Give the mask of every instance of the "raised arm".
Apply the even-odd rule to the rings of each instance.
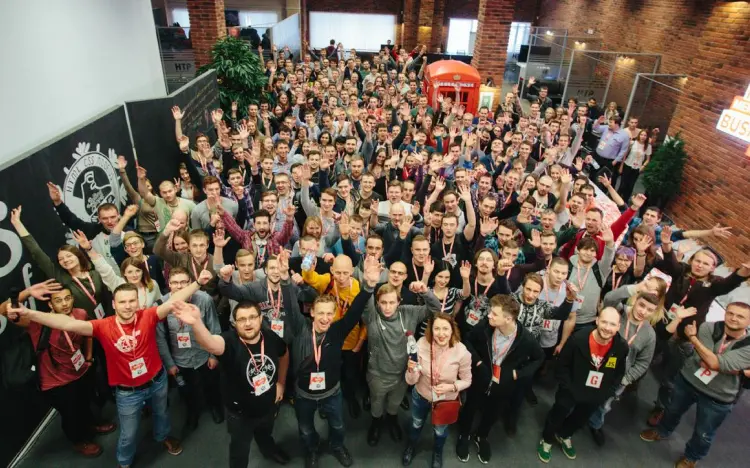
[[[102,226],[96,223],[88,222],[82,220],[73,214],[67,206],[63,203],[61,194],[58,188],[52,182],[48,182],[47,186],[50,198],[53,202],[56,211],[62,222],[69,228],[73,230],[82,230],[89,238],[93,238],[103,230]]]
[[[199,308],[194,305],[180,301],[173,304],[172,309],[175,316],[182,322],[191,326],[196,340],[204,350],[215,356],[220,356],[224,354],[225,350],[225,340],[219,334],[213,334],[202,321]]]
[[[211,272],[207,270],[203,270],[199,275],[198,279],[186,287],[176,293],[172,293],[167,301],[157,307],[156,313],[160,320],[163,320],[172,309],[175,303],[189,300],[192,295],[211,280],[212,276]]]
[[[175,121],[175,139],[179,142],[183,136],[182,125],[182,119],[184,114],[178,106],[173,106],[171,110],[173,117]]]
[[[21,305],[17,308],[10,306],[7,309],[7,315],[9,319],[14,320],[18,318],[35,322],[47,327],[64,331],[73,332],[85,336],[93,336],[93,326],[90,322],[76,319],[68,315],[42,312],[27,309],[25,306]]]
[[[30,253],[33,261],[47,277],[60,280],[63,275],[67,274],[57,263],[53,262],[45,252],[41,248],[33,236],[32,237],[21,221],[22,206],[19,206],[11,211],[10,221],[18,234],[22,243]]]
[[[138,185],[138,193],[146,203],[153,207],[156,203],[156,197],[150,192],[148,188],[146,179],[147,175],[145,168],[139,166],[137,167]]]

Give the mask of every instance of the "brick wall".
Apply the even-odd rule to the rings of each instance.
[[[211,61],[211,48],[218,39],[226,36],[226,32],[224,10],[224,0],[188,0],[187,4],[190,20],[190,36],[194,53],[196,69]]]
[[[661,73],[684,73],[688,75],[668,131],[671,135],[681,131],[689,156],[680,196],[667,209],[679,225],[706,229],[717,222],[733,227],[734,236],[729,239],[711,239],[710,243],[735,266],[750,256],[750,229],[746,220],[750,219],[750,161],[744,154],[747,145],[739,140],[714,130],[722,109],[728,108],[734,96],[743,94],[750,81],[750,3],[689,0],[678,1],[612,0],[606,2],[593,2],[585,0],[543,0],[540,7],[538,24],[553,27],[566,27],[574,34],[582,34],[591,27],[603,39],[606,50],[626,50],[663,53]],[[655,99],[664,99],[664,106],[672,105],[664,91],[657,92]]]

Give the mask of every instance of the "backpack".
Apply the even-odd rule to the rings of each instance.
[[[715,322],[712,334],[712,338],[715,343],[722,339],[724,332],[724,321],[719,322]],[[750,380],[741,371],[739,375],[740,379],[740,387],[735,402],[740,398],[743,389],[750,389]],[[734,350],[742,348],[750,345],[750,336],[746,336],[733,345],[731,349]]]
[[[600,289],[603,287],[604,283],[602,275],[599,266],[598,260],[592,267],[592,271],[597,284]],[[570,261],[568,262],[569,268],[569,272],[573,272],[572,271],[574,265]]]
[[[21,327],[13,326],[9,323],[0,340],[0,383],[4,389],[13,390],[19,390],[28,389],[28,385],[32,382],[38,382],[37,356],[38,351],[35,351],[30,335]],[[41,349],[44,339],[48,347],[50,332],[50,328],[44,327],[39,343]]]

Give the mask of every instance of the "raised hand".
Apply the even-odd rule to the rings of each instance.
[[[301,181],[309,183],[311,179],[312,175],[311,170],[309,164],[303,164],[301,168],[300,177]],[[327,157],[321,159],[321,169],[323,164],[323,160],[325,160],[327,164],[328,162]]]
[[[63,289],[62,285],[58,283],[53,279],[48,279],[48,280],[30,286],[27,290],[32,297],[39,300],[45,301],[49,300],[50,295],[60,291]]]
[[[245,124],[241,124],[238,129],[239,135],[243,140],[243,141],[248,139],[250,133]]]
[[[212,279],[213,275],[209,270],[205,269],[201,271],[201,272],[196,280],[200,285],[204,286]]]
[[[632,197],[632,205],[633,209],[637,211],[638,210],[643,206],[646,201],[647,197],[642,193],[638,193]]]
[[[296,211],[296,207],[291,203],[289,203],[283,210],[286,217],[293,220]]]
[[[368,286],[372,288],[376,286],[380,279],[380,275],[382,270],[382,266],[378,260],[373,256],[366,256],[364,263],[363,277]]]
[[[472,266],[470,262],[468,261],[463,261],[460,267],[460,275],[462,279],[468,280],[470,277]]]
[[[118,165],[119,170],[124,170],[127,166],[127,161],[125,157],[121,155],[117,157]]]
[[[136,168],[138,180],[139,179],[146,179],[147,177],[147,170],[141,166],[140,165]]]
[[[92,247],[90,242],[84,233],[80,230],[75,230],[77,231],[73,231],[72,236],[79,245],[81,249],[87,251],[91,250]]]
[[[535,248],[537,249],[541,247],[541,233],[538,229],[533,229],[531,232],[531,237],[529,240],[529,244]]]
[[[229,282],[234,271],[234,266],[232,265],[224,265],[219,271],[219,275],[225,282]]]
[[[179,121],[183,119],[184,114],[178,106],[173,106],[171,110],[174,120]]]
[[[408,235],[411,229],[414,225],[414,219],[410,216],[405,216],[399,224],[399,231],[402,239],[405,239]]]
[[[446,182],[444,178],[440,177],[435,179],[435,186],[434,190],[438,193],[442,192],[445,188],[446,186]]]
[[[602,229],[601,234],[601,239],[607,244],[613,243],[614,241],[614,235],[610,227],[607,227]]]
[[[576,171],[581,172],[583,169],[584,162],[580,157],[576,157],[574,161],[574,167],[578,170]],[[586,161],[587,163],[589,162],[587,161]]]
[[[219,108],[220,109],[216,109],[211,112],[211,116],[214,123],[216,123],[220,122],[223,118],[223,110]]]
[[[459,197],[466,203],[471,203],[471,193],[469,187],[466,185],[462,185],[457,187],[458,189]]]
[[[183,323],[191,326],[196,324],[201,321],[200,314],[200,309],[196,306],[192,304],[181,301],[175,301],[172,305],[172,313]]]
[[[697,313],[697,309],[694,307],[685,308],[683,307],[677,307],[675,312],[677,316],[680,320],[693,316]]]
[[[566,291],[566,297],[570,302],[575,301],[575,300],[578,296],[578,288],[570,281],[565,281]]]
[[[496,230],[499,224],[498,218],[491,217],[489,218],[483,218],[480,222],[480,234],[485,237],[487,236]]]
[[[662,228],[660,235],[661,244],[663,245],[670,244],[672,243],[671,239],[672,233],[672,227],[667,225]]]
[[[716,224],[711,230],[712,235],[715,236],[724,238],[728,238],[733,234],[730,232],[732,228],[728,226],[723,228],[720,224]]]
[[[417,294],[422,294],[426,293],[428,289],[427,286],[424,282],[420,281],[414,281],[409,284],[409,290],[414,293]]]
[[[139,209],[138,205],[131,205],[127,206],[124,212],[124,216],[128,218],[132,218],[134,216],[138,213]]]
[[[189,139],[187,136],[183,135],[178,141],[179,148],[181,152],[187,152],[189,149]]]
[[[607,176],[603,174],[598,177],[599,184],[600,182],[604,187],[608,188],[612,187],[611,183],[611,179]]]
[[[434,270],[435,264],[434,260],[430,257],[428,256],[424,263],[424,272],[423,276],[429,278],[432,273]]]
[[[351,231],[351,227],[349,223],[349,217],[346,213],[342,213],[341,217],[339,221],[339,233],[343,239],[348,239],[350,235]]]
[[[527,79],[528,86],[531,86],[535,84],[536,82],[536,80],[534,76],[532,76]]]
[[[570,185],[572,181],[572,177],[570,173],[570,170],[566,169],[562,169],[560,179],[561,185],[566,186]]]
[[[180,230],[184,225],[183,221],[180,220],[173,217],[166,225],[164,230],[164,234],[167,235],[173,232]]]
[[[645,236],[639,236],[641,237],[634,241],[634,245],[636,248],[637,252],[642,253],[646,252],[653,243],[652,237],[643,235]]]
[[[62,196],[60,191],[58,187],[51,182],[47,182],[47,186],[50,198],[55,206],[61,205],[62,201]]]
[[[216,230],[213,235],[213,240],[214,246],[219,248],[223,248],[226,246],[230,239],[230,237],[224,237],[224,233],[219,231],[220,230]]]
[[[22,207],[20,204],[17,208],[11,210],[10,222],[17,231],[22,225],[21,219]]]

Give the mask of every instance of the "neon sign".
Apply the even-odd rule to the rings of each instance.
[[[723,110],[719,120],[716,125],[716,129],[749,143],[750,143],[750,87],[749,85],[744,96],[735,96],[730,109]],[[750,157],[750,146],[745,154]]]

